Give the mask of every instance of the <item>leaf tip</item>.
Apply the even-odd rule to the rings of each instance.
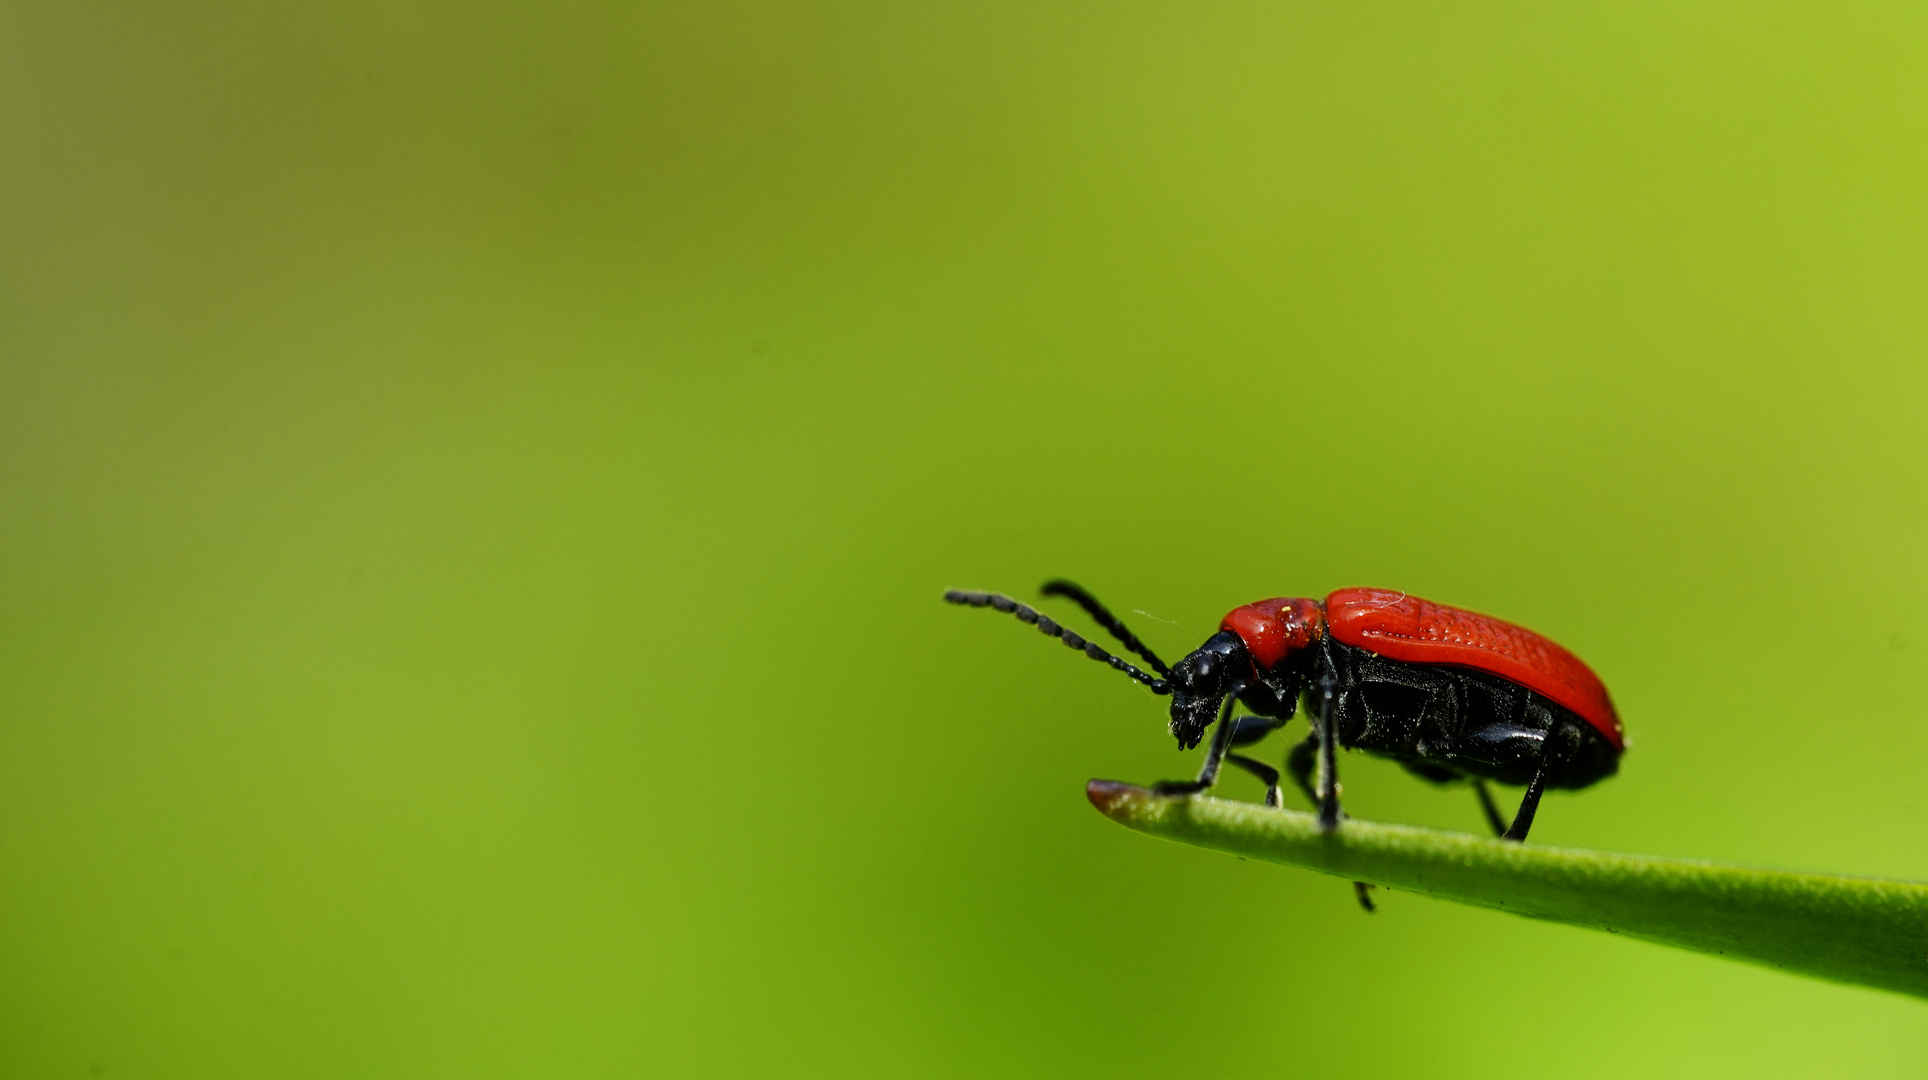
[[[1134,805],[1152,794],[1148,789],[1118,781],[1093,779],[1088,782],[1086,791],[1088,799],[1099,811],[1115,821],[1126,822]]]

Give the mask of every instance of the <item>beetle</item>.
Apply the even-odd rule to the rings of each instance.
[[[1346,588],[1320,599],[1274,598],[1241,605],[1227,613],[1216,633],[1174,665],[1167,665],[1088,591],[1069,581],[1053,580],[1041,592],[1071,600],[1158,674],[1148,674],[1007,595],[952,589],[943,596],[950,603],[1004,611],[1171,698],[1169,729],[1183,750],[1196,747],[1216,723],[1202,768],[1195,779],[1155,784],[1158,794],[1183,795],[1211,789],[1225,760],[1257,776],[1267,787],[1266,804],[1280,806],[1278,769],[1230,750],[1255,742],[1289,722],[1304,696],[1313,731],[1286,756],[1286,772],[1318,810],[1320,828],[1331,831],[1342,819],[1334,750],[1339,746],[1389,757],[1428,782],[1471,784],[1494,832],[1506,840],[1525,841],[1546,788],[1581,789],[1616,773],[1626,745],[1624,731],[1607,690],[1591,669],[1570,651],[1532,631],[1499,619],[1384,589]],[[1486,781],[1527,787],[1509,825],[1494,802]],[[1363,884],[1358,899],[1371,911]]]

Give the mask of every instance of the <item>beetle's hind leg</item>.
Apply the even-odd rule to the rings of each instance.
[[[1541,759],[1511,826],[1502,834],[1502,839],[1523,842],[1532,826],[1545,785],[1551,774],[1565,767],[1578,745],[1582,733],[1573,729],[1572,722],[1563,718],[1556,722],[1545,738]]]
[[[1403,767],[1410,773],[1436,785],[1450,785],[1469,784],[1475,793],[1494,835],[1501,836],[1507,831],[1507,820],[1500,812],[1483,778],[1468,775],[1434,762],[1423,760],[1411,760],[1402,762]]]
[[[1471,783],[1491,828],[1495,835],[1503,837],[1506,833],[1508,828],[1506,820],[1501,814],[1484,780],[1476,777],[1472,779]]]

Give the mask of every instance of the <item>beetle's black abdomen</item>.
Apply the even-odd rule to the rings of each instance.
[[[1495,675],[1466,668],[1395,660],[1335,640],[1327,643],[1337,683],[1335,714],[1340,744],[1405,761],[1422,775],[1479,777],[1510,784],[1527,784],[1540,764],[1550,731],[1573,742],[1564,767],[1547,777],[1547,787],[1583,788],[1618,771],[1619,751],[1589,723],[1547,697]]]

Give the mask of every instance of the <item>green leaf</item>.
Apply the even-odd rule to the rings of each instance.
[[[1834,980],[1928,997],[1928,884],[1760,869],[1709,862],[1512,843],[1468,834],[1350,819],[1324,834],[1312,814],[1205,797],[1162,797],[1133,785],[1093,780],[1086,791],[1099,810],[1121,824],[1152,835],[1252,858],[1537,918],[1597,929]]]

